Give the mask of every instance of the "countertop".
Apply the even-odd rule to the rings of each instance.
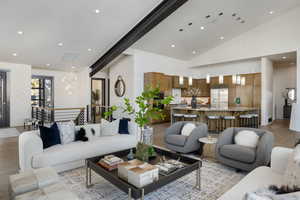
[[[229,112],[239,112],[250,111],[254,111],[259,110],[259,108],[251,107],[236,107],[220,108],[204,107],[193,108],[189,106],[176,106],[178,107],[173,107],[170,109],[175,110],[181,110],[198,111],[204,111],[202,112],[208,111],[206,112],[212,111],[216,112],[217,111],[224,112],[228,111]]]

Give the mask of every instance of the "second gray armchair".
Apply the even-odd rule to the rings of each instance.
[[[229,128],[223,131],[218,140],[216,147],[216,157],[219,162],[225,165],[230,166],[234,168],[246,171],[250,171],[260,166],[265,166],[269,164],[271,157],[271,152],[273,147],[274,137],[272,133],[268,131],[260,129],[248,128]],[[237,133],[243,130],[247,130],[254,131],[260,138],[256,148],[252,148],[239,145],[234,143],[234,138]]]
[[[181,131],[183,127],[186,123],[194,123],[192,122],[177,122],[173,124],[166,131],[164,138],[164,141],[167,148],[173,151],[181,153],[188,153],[196,151],[200,149],[202,149],[201,145],[198,140],[202,137],[207,137],[208,134],[207,125],[203,123],[196,123],[196,127],[189,136],[185,136],[181,134]]]

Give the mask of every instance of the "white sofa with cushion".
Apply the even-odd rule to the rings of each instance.
[[[242,200],[247,192],[253,192],[264,187],[267,187],[271,185],[276,185],[280,186],[283,185],[284,175],[287,166],[289,155],[293,153],[293,149],[286,148],[280,147],[276,147],[272,149],[271,162],[271,167],[265,167],[265,166],[257,168],[251,172],[236,185],[220,197],[218,200]]]
[[[86,129],[86,135],[90,140],[86,142],[77,141],[62,145],[55,145],[45,149],[43,149],[43,144],[39,134],[39,130],[31,131],[22,133],[19,137],[19,165],[21,171],[28,169],[34,169],[46,167],[52,167],[59,172],[83,166],[85,163],[85,159],[88,158],[123,150],[135,147],[137,143],[136,128],[135,123],[129,122],[129,134],[119,134],[117,133],[111,136],[103,136],[107,134],[101,132],[101,124],[91,124],[80,126],[76,126],[76,130],[78,130],[82,127]]]

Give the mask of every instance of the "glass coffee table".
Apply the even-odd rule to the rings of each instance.
[[[109,171],[97,164],[99,160],[103,158],[105,155],[100,156],[86,159],[86,187],[92,187],[91,169],[96,173],[121,190],[128,194],[129,200],[134,199],[141,199],[143,200],[145,195],[154,191],[182,177],[196,170],[196,189],[201,190],[201,173],[202,161],[200,160],[185,156],[163,149],[154,146],[154,148],[157,154],[156,158],[150,159],[148,163],[154,165],[160,162],[162,157],[168,160],[169,159],[178,160],[183,163],[184,163],[184,167],[177,170],[168,175],[159,175],[159,179],[152,183],[141,188],[136,187],[133,185],[118,177],[118,170]],[[126,161],[127,160],[127,156],[131,149],[126,150],[108,154],[106,155],[114,155],[121,158]]]

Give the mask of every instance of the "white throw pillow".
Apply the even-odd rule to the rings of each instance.
[[[181,131],[181,135],[188,136],[189,136],[196,127],[195,124],[192,123],[188,123],[184,125]]]
[[[75,139],[75,125],[73,121],[70,121],[66,122],[57,122],[57,124],[60,134],[61,144],[67,144],[73,142]]]
[[[297,145],[292,154],[290,155],[287,166],[284,176],[284,183],[290,187],[292,187],[291,188],[295,186],[300,187],[300,162],[299,158],[300,154],[300,145]]]
[[[255,148],[256,148],[259,140],[259,136],[253,131],[248,130],[244,130],[237,133],[234,139],[235,143],[235,144],[248,147]]]
[[[102,119],[101,122],[101,135],[104,136],[110,136],[117,135],[119,131],[119,122],[120,120],[118,119],[111,122],[110,122],[106,120]]]

